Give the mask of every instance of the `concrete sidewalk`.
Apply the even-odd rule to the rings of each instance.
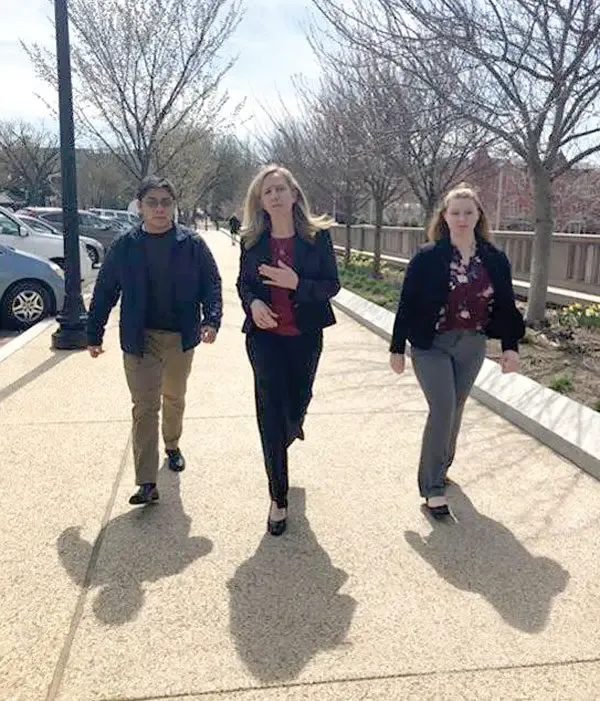
[[[103,356],[93,362],[86,353],[52,353],[49,330],[0,364],[0,595],[0,701],[177,699],[181,701],[312,701],[434,699],[597,699],[600,676],[600,569],[598,562],[600,484],[480,405],[470,401],[465,419],[450,495],[457,523],[433,524],[420,512],[415,471],[427,407],[411,371],[398,378],[389,372],[386,343],[338,312],[339,324],[326,332],[326,346],[306,427],[307,441],[292,447],[290,530],[280,540],[265,535],[268,498],[253,404],[252,378],[240,330],[242,316],[234,286],[239,251],[222,233],[202,231],[216,255],[224,279],[225,317],[217,344],[198,349],[190,385],[183,442],[189,468],[180,475],[160,470],[161,504],[134,510],[126,502],[134,487],[130,441],[130,403],[119,350],[116,313],[111,319]]]

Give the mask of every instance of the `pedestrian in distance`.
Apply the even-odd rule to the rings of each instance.
[[[232,246],[235,245],[236,237],[238,236],[241,226],[241,222],[235,213],[229,218],[229,223],[231,238],[231,242]]]

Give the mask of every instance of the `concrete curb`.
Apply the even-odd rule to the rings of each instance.
[[[0,362],[4,361],[13,354],[22,348],[57,322],[55,317],[50,317],[39,322],[20,334],[0,348]]]
[[[54,315],[40,321],[5,344],[0,349],[0,362],[5,360],[16,352],[24,347],[33,340],[43,333],[53,325],[58,323]],[[92,295],[92,291],[89,286],[86,286],[86,291],[82,295],[85,302],[90,302]]]
[[[534,437],[600,481],[600,413],[557,393],[522,375],[503,375],[498,364],[486,359],[475,383],[471,396],[504,418]],[[387,341],[391,340],[394,318],[393,313],[343,288],[332,301],[336,307]],[[407,353],[411,352],[407,345]]]

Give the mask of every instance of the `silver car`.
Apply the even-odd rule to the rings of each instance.
[[[104,247],[100,242],[93,238],[80,235],[79,239],[84,244],[93,267],[100,266],[104,259],[105,251]],[[43,220],[28,215],[16,213],[16,217],[28,225],[30,229],[43,233],[55,235],[63,237],[63,232]]]
[[[58,265],[40,257],[2,245],[0,245],[0,325],[4,328],[23,330],[28,328],[47,316],[55,314],[63,308],[65,294],[64,273]]]

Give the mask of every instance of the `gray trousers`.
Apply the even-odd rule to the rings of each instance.
[[[425,394],[429,407],[429,412],[423,436],[418,479],[420,494],[424,497],[441,496],[445,494],[445,479],[447,471],[453,461],[465,403],[485,358],[486,338],[482,333],[467,331],[447,331],[436,335],[432,348],[426,350],[412,347],[411,352],[413,367],[418,381]]]

